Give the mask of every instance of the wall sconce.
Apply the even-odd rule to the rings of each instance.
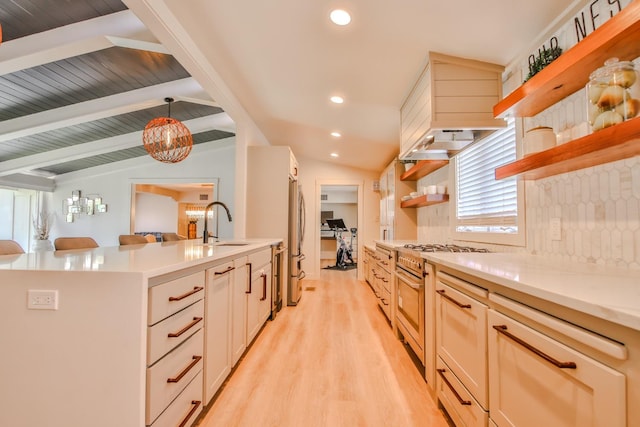
[[[93,215],[97,213],[103,213],[107,211],[107,205],[103,203],[101,196],[97,195],[90,195],[83,197],[80,190],[74,190],[71,197],[63,200],[63,216],[65,217],[65,221],[69,223],[74,222],[76,215],[82,214],[89,215]]]

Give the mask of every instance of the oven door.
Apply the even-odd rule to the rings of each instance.
[[[424,361],[424,281],[399,268],[396,270],[397,284],[396,313],[396,317],[398,328],[407,342],[421,361]]]

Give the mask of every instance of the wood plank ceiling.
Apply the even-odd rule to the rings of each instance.
[[[0,178],[28,175],[51,178],[84,169],[147,155],[141,143],[141,131],[150,119],[168,114],[164,97],[172,97],[177,101],[171,105],[171,116],[184,122],[192,131],[195,144],[209,143],[233,136],[235,129],[230,118],[202,89],[183,67],[164,49],[120,0],[12,0],[0,3],[0,20],[3,42],[0,46]]]

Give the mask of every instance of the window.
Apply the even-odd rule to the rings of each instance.
[[[499,166],[516,160],[516,131],[515,120],[510,119],[506,128],[497,131],[455,157],[455,179],[456,187],[455,202],[454,235],[459,239],[501,244],[524,245],[524,212],[522,203],[524,190],[515,177],[501,180],[495,180],[494,170]]]

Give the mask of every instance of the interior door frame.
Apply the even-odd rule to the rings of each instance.
[[[357,207],[358,229],[358,236],[361,236],[362,228],[364,225],[364,215],[363,211],[364,205],[364,197],[363,193],[364,185],[364,180],[348,179],[316,179],[315,187],[315,198],[316,208],[314,214],[314,224],[317,225],[313,227],[314,242],[316,254],[313,261],[314,265],[315,277],[319,277],[320,269],[321,246],[320,231],[318,224],[320,224],[322,205],[321,200],[322,186],[350,186],[357,187]],[[364,280],[364,272],[362,262],[358,261],[357,266],[357,280]],[[360,238],[358,237],[357,254],[357,260],[363,260],[363,245],[360,244]]]

